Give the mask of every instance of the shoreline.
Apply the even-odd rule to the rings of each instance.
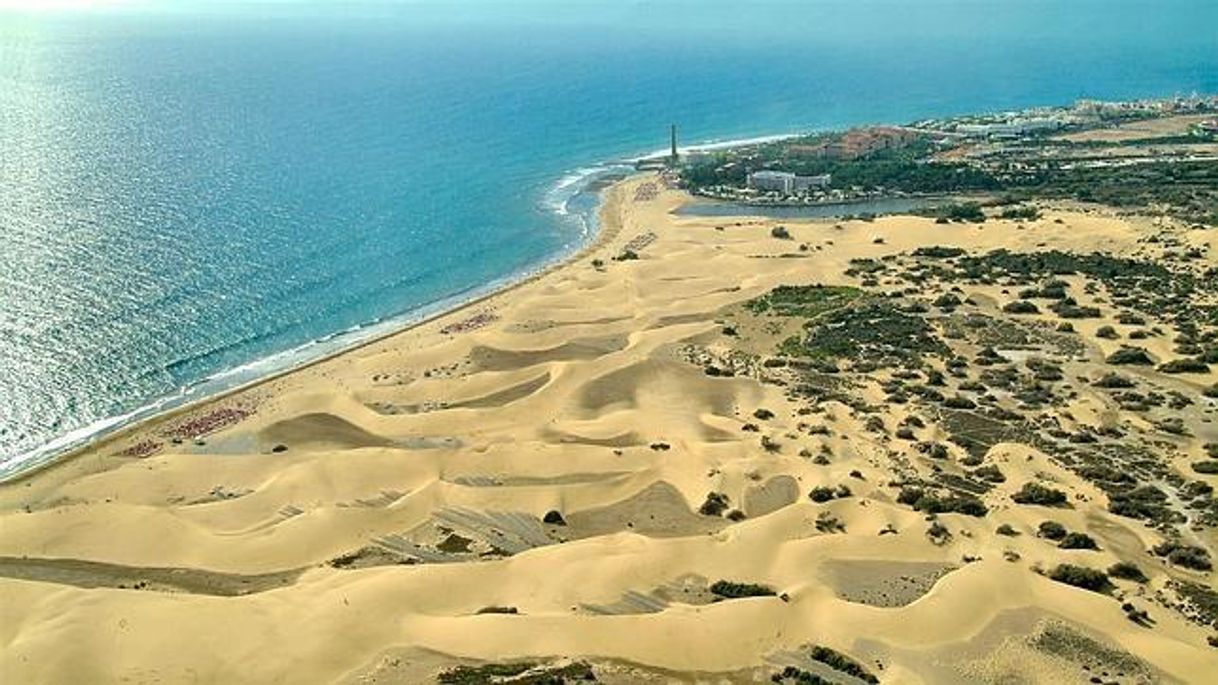
[[[66,432],[12,460],[16,463],[11,469],[0,465],[0,484],[18,482],[52,465],[120,439],[151,422],[165,420],[309,368],[475,306],[565,266],[598,247],[601,242],[604,191],[622,181],[656,171],[631,168],[637,163],[666,156],[666,148],[642,153],[616,156],[571,170],[557,179],[539,200],[545,210],[562,219],[576,215],[585,224],[576,242],[534,265],[408,311],[371,320],[214,373],[181,388],[177,394],[161,396],[123,414],[101,418]],[[949,199],[951,194],[938,194],[894,196],[802,204],[749,202],[693,194],[681,213],[691,217],[766,217],[790,220],[846,217],[829,211],[886,202],[933,203]],[[838,129],[811,129],[704,141],[677,147],[681,154],[759,145]],[[595,210],[571,209],[571,203],[589,191],[596,191]],[[358,336],[314,356],[301,354],[310,347],[327,344],[351,334]],[[698,205],[736,208],[742,211],[712,212],[685,211]],[[281,356],[289,359],[284,366],[271,365],[265,373],[253,370]],[[237,379],[229,386],[221,380],[231,376]],[[360,330],[374,330],[365,337],[358,337]],[[583,216],[596,218],[591,227]],[[883,213],[906,214],[906,209]],[[195,391],[203,391],[198,397],[189,398]],[[207,390],[213,382],[219,387]]]
[[[1104,649],[1084,654],[1089,670],[1132,663],[1165,681],[1207,665],[1209,629],[1191,622],[1174,583],[1202,578],[1153,551],[1172,533],[1114,509],[1086,465],[1100,460],[1182,498],[1189,486],[1168,484],[1145,459],[1174,472],[1212,440],[1213,402],[1141,411],[1120,409],[1112,391],[1086,381],[1110,372],[1109,357],[1129,336],[1105,339],[1100,326],[1170,326],[1192,306],[1178,301],[1162,318],[1138,303],[1142,323],[1123,323],[1107,289],[1125,281],[1087,266],[1062,286],[1100,313],[1056,334],[1057,312],[1011,314],[1011,288],[942,255],[1024,255],[1049,249],[1145,263],[1187,246],[1218,255],[1218,237],[1182,225],[1049,206],[1036,222],[994,218],[979,227],[910,216],[827,222],[689,218],[675,213],[690,197],[655,174],[637,174],[604,192],[598,238],[580,254],[532,279],[395,335],[169,419],[0,489],[0,590],[19,621],[6,667],[22,682],[73,682],[156,673],[218,681],[422,682],[470,664],[585,663],[607,682],[650,682],[647,673],[696,674],[760,682],[819,644],[902,681],[974,683],[978,672],[1077,676],[1081,665],[1036,650],[1043,640],[1080,634]],[[1023,330],[1030,347],[1000,367],[1017,378],[1009,391],[990,380],[1003,432],[948,411],[988,369],[979,361],[962,377],[947,372],[948,360],[985,358],[980,350]],[[798,331],[837,331],[855,346],[834,353],[836,376],[788,362],[783,342]],[[1068,562],[1102,575],[1120,562],[1144,572],[1144,583],[1111,571],[1114,598],[1048,574]],[[1125,371],[1143,388],[1195,394],[1218,374],[1184,378],[1147,369]],[[1045,282],[1052,265],[992,258],[1029,284]],[[1015,392],[1048,368],[1061,368],[1058,380],[1042,379],[1040,406],[1027,408]],[[1039,529],[1049,516],[1092,548],[1047,543]],[[1033,482],[1073,505],[1050,510],[1019,501]],[[1140,342],[1157,361],[1174,357],[1170,334]],[[1153,632],[1130,624],[1124,598],[1155,617]],[[1171,293],[1175,278],[1151,271],[1143,283],[1150,294]],[[1066,438],[1024,432],[1025,421],[1051,420]],[[244,409],[250,410],[194,446],[189,437]],[[1188,435],[1167,438],[1158,418],[1175,417]],[[922,497],[955,504],[928,521]],[[914,387],[939,371],[944,386],[937,396]],[[919,336],[883,334],[917,316]],[[1170,267],[1193,282],[1208,261]],[[1212,550],[1212,528],[1183,538]],[[951,293],[961,301],[951,312],[930,305]],[[793,302],[829,305],[813,311],[786,309]],[[1185,512],[1184,499],[1168,499],[1169,511]],[[743,598],[733,587],[768,589]],[[637,259],[613,259],[634,244]],[[927,493],[910,503],[907,487]]]
[[[100,449],[120,441],[156,423],[162,423],[213,403],[217,403],[323,364],[476,307],[571,265],[602,247],[618,233],[616,229],[607,229],[602,219],[605,208],[605,191],[622,181],[655,174],[647,171],[632,171],[597,189],[597,205],[592,215],[596,220],[577,248],[567,253],[562,253],[516,276],[506,276],[500,279],[504,283],[496,287],[493,282],[470,290],[489,289],[453,305],[352,342],[316,357],[309,358],[194,399],[174,404],[165,399],[167,406],[163,409],[154,409],[144,416],[137,416],[144,408],[135,409],[127,414],[101,420],[117,422],[112,430],[104,428],[58,451],[54,451],[28,465],[0,475],[0,485],[15,485],[55,467],[71,461],[90,451]],[[329,337],[313,340],[263,359],[267,359],[341,336],[343,331]],[[462,297],[456,294],[415,311],[424,311],[430,306],[443,306],[445,300]],[[598,174],[589,172],[580,179],[592,185]],[[612,162],[596,167],[608,171],[614,167]],[[241,366],[219,373],[223,375],[239,370]],[[372,324],[390,323],[394,316]],[[558,181],[560,189],[569,175]],[[155,407],[159,400],[145,406]],[[245,365],[255,364],[263,360],[256,360]],[[198,382],[204,385],[211,378]],[[132,416],[125,422],[123,416]]]
[[[510,274],[490,283],[470,288],[465,292],[476,293],[467,300],[457,293],[416,309],[412,313],[422,313],[433,307],[439,308],[414,319],[410,311],[339,331],[213,374],[187,387],[193,391],[217,379],[279,356],[288,356],[314,345],[327,342],[364,327],[388,326],[386,330],[335,348],[315,357],[308,357],[191,399],[178,395],[163,396],[123,414],[102,418],[63,434],[26,454],[37,455],[27,466],[19,462],[10,472],[0,466],[0,485],[18,483],[46,469],[122,439],[154,422],[167,420],[326,362],[467,309],[530,282],[579,259],[600,246],[603,239],[601,216],[604,208],[604,191],[628,179],[656,173],[632,167],[636,163],[666,152],[661,150],[613,157],[604,161],[580,167],[561,176],[540,199],[544,207],[556,216],[567,217],[574,213],[567,205],[582,193],[594,188],[597,196],[596,207],[589,215],[597,219],[592,227],[586,224],[579,245],[568,253],[562,253],[518,274]],[[787,132],[708,141],[681,146],[682,152],[722,149],[778,141],[804,135],[808,132]],[[105,425],[57,449],[50,446],[67,437],[99,424]],[[568,196],[556,201],[554,194],[573,187],[577,189]],[[392,325],[395,319],[403,319],[401,325]],[[456,300],[452,306],[444,306],[448,300]]]

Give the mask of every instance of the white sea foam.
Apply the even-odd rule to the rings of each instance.
[[[540,205],[565,221],[578,221],[580,238],[548,259],[523,270],[391,317],[381,317],[311,340],[289,349],[244,363],[207,377],[126,413],[101,419],[72,430],[33,450],[0,461],[0,481],[7,480],[45,464],[64,452],[87,445],[132,424],[191,403],[205,400],[278,374],[290,371],[458,308],[485,296],[531,277],[568,257],[591,239],[596,227],[596,203],[589,198],[589,209],[585,212],[576,211],[573,203],[597,181],[610,174],[625,173],[634,161],[666,154],[667,150],[580,168],[563,175],[544,192]],[[679,149],[685,151],[720,149],[785,139],[797,134],[781,134],[761,137],[704,142]]]
[[[716,139],[678,147],[678,153],[701,152],[734,148],[780,141],[798,137],[807,133],[782,133],[753,137],[729,139]],[[670,148],[662,148],[640,155],[626,158],[631,163],[665,156],[670,153]]]

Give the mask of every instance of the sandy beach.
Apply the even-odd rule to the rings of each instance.
[[[10,683],[151,682],[432,682],[462,666],[525,664],[536,673],[563,668],[571,679],[589,669],[602,682],[764,682],[787,667],[846,684],[869,679],[807,656],[815,645],[840,653],[883,683],[1070,682],[1203,682],[1218,669],[1213,627],[1178,607],[1180,583],[1215,589],[1213,573],[1172,563],[1149,551],[1166,538],[1152,523],[1112,513],[1108,494],[1064,463],[1061,453],[1000,434],[975,452],[952,439],[951,415],[892,400],[899,372],[850,362],[805,373],[777,352],[805,323],[749,304],[783,285],[821,285],[926,303],[933,329],[952,349],[932,362],[951,376],[944,395],[968,394],[941,359],[998,353],[1020,368],[1026,358],[1053,354],[1059,402],[1032,413],[1066,435],[1096,434],[1100,445],[1146,443],[1170,470],[1213,487],[1218,476],[1188,470],[1218,438],[1215,401],[1200,394],[1218,382],[1218,364],[1201,373],[1163,374],[1153,365],[1120,368],[1144,389],[1187,396],[1178,431],[1120,403],[1096,383],[1136,328],[1164,328],[1136,342],[1157,363],[1173,359],[1171,323],[1119,321],[1112,297],[1077,275],[1062,276],[1081,306],[1096,305],[1104,314],[1074,321],[1068,333],[1044,306],[1017,319],[1003,313],[1018,287],[1001,280],[952,284],[929,269],[917,284],[898,277],[918,270],[917,248],[948,245],[966,255],[1060,251],[1158,261],[1192,250],[1201,257],[1177,265],[1198,274],[1218,263],[1218,236],[1170,221],[1067,205],[1046,206],[1039,220],[944,224],[910,215],[853,221],[675,216],[689,197],[655,175],[638,175],[606,189],[598,241],[568,263],[431,321],[249,388],[145,423],[0,488],[0,679]],[[902,500],[900,483],[976,478],[976,467],[992,467],[1003,477],[982,483],[986,515],[918,510]],[[1105,592],[1088,591],[1048,577],[1062,562],[1104,570],[1118,562],[1136,563],[1146,583],[1114,578]],[[1022,325],[1022,344],[979,343],[962,315]],[[1027,482],[1047,483],[1068,495],[1066,506],[1023,505],[1012,498]],[[1064,549],[1038,532],[1047,518],[1094,540],[1097,549]],[[715,587],[718,581],[763,586],[772,592],[738,599]],[[1214,526],[1195,526],[1188,541],[1214,549]],[[1150,626],[1131,620],[1126,602],[1149,611]],[[923,445],[945,445],[946,457],[926,454]]]

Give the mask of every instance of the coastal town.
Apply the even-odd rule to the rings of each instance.
[[[1193,197],[1183,198],[1178,183],[1162,189],[1166,196],[1158,198],[1194,219],[1205,220],[1218,199],[1218,175],[1212,171],[1218,159],[1218,96],[1197,96],[1124,102],[1082,100],[1065,107],[1038,107],[1018,111],[920,120],[903,126],[869,126],[843,131],[789,137],[776,141],[715,150],[690,150],[669,158],[684,187],[699,197],[756,205],[800,206],[888,198],[973,194],[985,199],[1035,192],[1088,201],[1098,185],[1114,186],[1133,169],[1172,173],[1182,170],[1199,185]]]

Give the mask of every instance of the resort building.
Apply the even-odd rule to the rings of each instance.
[[[788,172],[764,170],[748,174],[747,179],[748,187],[756,190],[778,192],[787,196],[794,192],[796,175]]]
[[[1039,131],[1054,130],[1062,127],[1062,122],[1055,118],[1040,118],[1038,119],[1019,119],[992,123],[970,124],[963,124],[957,127],[957,131],[967,135],[988,137],[1019,136]]]
[[[831,174],[821,174],[810,176],[795,176],[794,183],[794,190],[796,193],[803,192],[813,189],[827,189],[831,181]]]
[[[788,172],[765,170],[747,174],[747,184],[749,188],[765,192],[776,192],[783,195],[790,195],[807,192],[812,189],[827,189],[831,180],[831,175],[827,174],[808,176],[801,176]]]

